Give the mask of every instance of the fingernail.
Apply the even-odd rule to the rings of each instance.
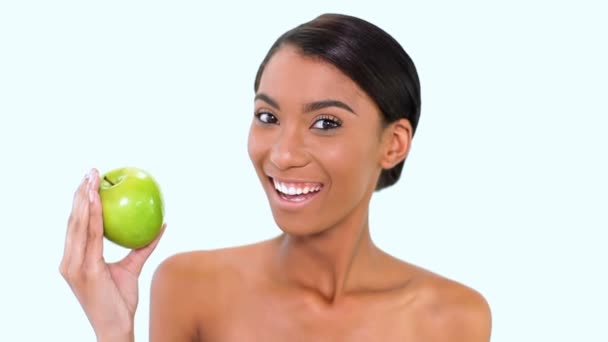
[[[89,190],[89,199],[90,203],[93,203],[94,202],[94,198],[95,194],[94,194],[93,190]]]

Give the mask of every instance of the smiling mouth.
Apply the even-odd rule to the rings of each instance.
[[[281,199],[291,202],[297,203],[298,202],[302,202],[315,196],[321,191],[323,187],[323,183],[311,182],[296,182],[282,181],[275,179],[271,177],[268,177],[270,182]]]

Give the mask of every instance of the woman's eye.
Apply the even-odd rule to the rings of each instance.
[[[278,121],[276,117],[272,114],[267,112],[259,112],[261,113],[256,113],[256,118],[257,116],[258,120],[264,123],[271,124],[277,123]]]
[[[338,128],[341,126],[341,122],[335,119],[331,118],[322,118],[315,121],[315,122],[312,127],[317,129],[324,130],[329,130]]]

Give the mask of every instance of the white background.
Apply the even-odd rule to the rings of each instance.
[[[555,2],[513,1],[500,5],[483,2],[363,2],[359,5],[324,1],[234,3],[95,1],[3,1],[0,5],[0,205],[2,232],[0,243],[0,341],[91,341],[95,339],[85,315],[58,271],[73,190],[91,166],[104,171],[126,165],[140,166],[153,174],[165,191],[167,232],[141,275],[141,299],[136,320],[137,341],[148,340],[149,286],[154,268],[167,256],[182,251],[240,245],[277,235],[267,202],[246,154],[246,137],[252,114],[254,74],[268,48],[281,33],[322,13],[339,12],[358,16],[373,22],[393,35],[413,58],[421,77],[423,101],[421,123],[399,184],[376,195],[371,208],[371,228],[374,241],[395,255],[478,289],[491,303],[494,322],[493,341],[608,341],[607,215],[607,149],[608,9],[598,1],[559,5]],[[106,258],[116,260],[127,251],[106,243]]]

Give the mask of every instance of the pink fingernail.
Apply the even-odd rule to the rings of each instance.
[[[92,204],[94,202],[94,198],[95,194],[94,194],[93,190],[89,190],[89,200]]]

